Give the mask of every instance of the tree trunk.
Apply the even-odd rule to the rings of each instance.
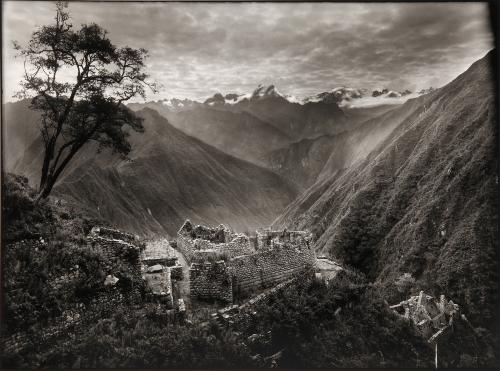
[[[53,157],[54,151],[54,141],[51,139],[47,145],[45,149],[44,158],[41,175],[39,187],[39,193],[43,192],[42,191],[45,187],[47,182],[49,171],[51,161]]]
[[[85,143],[78,143],[72,147],[70,152],[66,158],[62,162],[55,172],[51,172],[46,175],[44,183],[43,188],[40,189],[38,194],[35,200],[35,206],[43,199],[47,198],[50,194],[57,180],[64,169],[69,162],[82,146]]]
[[[45,186],[47,179],[49,169],[50,161],[49,149],[47,148],[45,152],[44,158],[41,175],[38,191],[41,192]]]
[[[39,205],[37,204],[43,199],[47,198],[49,195],[55,183],[52,178],[46,180],[44,185],[42,189],[41,188],[36,198],[35,199],[35,205]]]

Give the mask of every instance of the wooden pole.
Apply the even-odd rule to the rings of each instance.
[[[437,370],[438,366],[438,345],[436,341],[435,343],[435,367]]]

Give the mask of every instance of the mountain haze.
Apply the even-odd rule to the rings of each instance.
[[[120,227],[142,234],[174,234],[187,217],[196,223],[218,224],[224,223],[240,231],[251,230],[268,225],[296,196],[295,188],[272,172],[224,153],[209,145],[185,134],[175,128],[157,112],[151,109],[143,109],[136,114],[144,118],[145,134],[131,132],[130,141],[133,149],[126,161],[108,152],[95,156],[96,147],[91,143],[80,152],[63,174],[54,191],[55,196],[67,198],[84,206],[88,212],[107,220]],[[38,181],[42,149],[40,138],[36,139],[26,150],[15,166],[9,170],[28,176],[34,185]],[[13,149],[7,144],[7,151]]]
[[[236,112],[205,106],[174,113],[172,112],[164,114],[174,126],[189,135],[197,138],[227,153],[244,160],[263,165],[261,158],[269,151],[289,144],[292,140],[288,134],[279,130],[270,124],[245,111]]]

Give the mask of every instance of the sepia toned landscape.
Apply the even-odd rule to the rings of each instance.
[[[1,363],[5,369],[63,368],[492,368],[498,364],[498,139],[495,73],[497,58],[488,3],[307,3],[41,2],[5,1],[3,5],[2,200],[2,260]]]

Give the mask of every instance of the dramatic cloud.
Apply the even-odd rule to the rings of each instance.
[[[163,86],[158,96],[149,95],[150,99],[174,97],[203,99],[217,92],[250,92],[259,84],[275,84],[282,92],[300,97],[342,86],[373,89],[416,90],[431,86],[438,87],[449,82],[493,47],[486,4],[462,3],[381,4],[291,3],[121,3],[76,2],[69,5],[73,25],[96,22],[108,30],[111,40],[118,45],[144,47],[150,51],[148,67],[152,77]],[[10,99],[22,75],[22,63],[14,55],[10,40],[16,40],[25,45],[36,26],[50,23],[54,16],[54,4],[49,2],[32,2],[8,1],[3,3],[3,35],[4,99]]]

